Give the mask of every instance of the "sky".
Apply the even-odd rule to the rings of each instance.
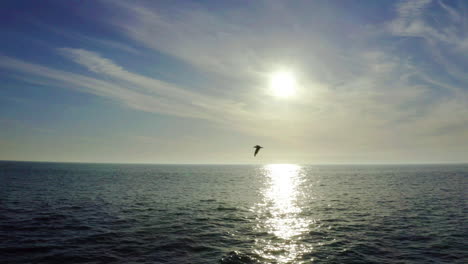
[[[433,0],[391,1],[261,1],[223,1],[211,0],[189,1],[122,1],[118,0],[78,1],[42,1],[0,0],[0,160],[142,163],[223,163],[287,163],[310,164],[351,163],[468,163],[468,2]],[[280,96],[272,90],[274,85],[289,88],[290,96]],[[287,74],[294,85],[276,81],[278,74]],[[253,158],[253,146],[258,144],[265,147]]]

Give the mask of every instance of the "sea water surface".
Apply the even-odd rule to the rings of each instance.
[[[247,165],[142,165],[0,162],[0,263],[467,263],[467,197],[468,165],[345,166],[311,166],[279,164],[261,166]]]

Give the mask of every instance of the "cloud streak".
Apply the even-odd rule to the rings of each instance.
[[[168,102],[155,97],[148,97],[141,93],[132,90],[131,88],[125,87],[114,82],[105,81],[78,74],[66,72],[39,65],[26,62],[5,56],[0,56],[0,67],[32,75],[44,79],[50,83],[63,87],[68,87],[83,92],[89,93],[108,98],[121,102],[130,107],[149,112],[159,112],[176,116],[191,117],[200,117],[201,113],[199,113],[194,109]],[[29,78],[30,82],[35,83],[39,81],[33,78]],[[117,69],[117,66],[113,65],[109,68]],[[44,81],[40,81],[39,84],[44,84]],[[24,79],[29,80],[26,76]]]
[[[181,117],[203,119],[240,128],[239,121],[252,119],[253,115],[242,109],[242,104],[222,98],[192,92],[163,81],[130,72],[108,59],[102,57],[97,53],[81,49],[61,48],[57,51],[67,58],[101,77],[101,79],[92,78],[84,75],[66,72],[4,56],[1,57],[0,67],[30,75],[31,77],[23,77],[24,81],[43,85],[48,83],[62,87],[70,87],[79,91],[93,94],[114,100],[134,109],[155,113],[159,113]]]

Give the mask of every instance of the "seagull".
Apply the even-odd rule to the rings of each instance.
[[[258,153],[261,148],[264,148],[262,146],[258,145],[254,146],[255,149],[254,156],[255,157]]]

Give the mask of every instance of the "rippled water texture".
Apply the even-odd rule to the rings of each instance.
[[[468,263],[467,250],[467,191],[468,165],[386,166],[315,166],[281,165],[253,166],[129,165],[0,162],[0,263]]]

